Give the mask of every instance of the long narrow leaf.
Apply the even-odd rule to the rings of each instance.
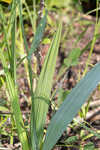
[[[4,39],[6,43],[7,47],[7,50],[9,50],[9,56],[10,56],[8,60],[11,65],[10,64],[10,69],[8,66],[8,61],[6,61],[6,58],[4,54],[3,47],[0,49],[0,59],[3,66],[4,72],[6,78],[6,82],[7,88],[11,102],[11,111],[13,114],[14,119],[16,124],[17,129],[19,138],[22,145],[23,150],[29,150],[28,140],[26,132],[24,128],[24,124],[20,108],[19,100],[17,91],[17,87],[15,83],[16,77],[16,67],[15,50],[15,37],[16,21],[15,23],[16,17],[16,1],[13,1],[12,8],[11,10],[15,10],[14,15],[10,14],[12,15],[10,16],[12,21],[11,27],[12,31],[11,38],[12,45],[10,50],[10,48],[8,38],[7,32],[8,33],[7,27],[6,29],[4,22],[5,24],[5,18],[3,18],[4,14],[3,15],[2,7],[0,7],[0,11],[2,12],[2,16],[1,14],[0,16],[2,19],[2,21],[4,29],[5,39]]]
[[[11,68],[10,71],[11,69],[11,74],[14,80],[15,83],[16,79],[16,51],[15,47],[16,35],[15,37],[16,29],[16,10],[15,12],[16,8],[16,2],[15,0],[12,4],[12,8],[14,11],[13,10],[14,18],[12,23],[11,36],[11,43],[12,41],[11,46],[11,55],[10,64]],[[15,7],[15,11],[14,9]]]
[[[33,79],[32,70],[31,61],[31,57],[34,52],[39,45],[41,39],[43,35],[46,23],[46,18],[47,12],[46,14],[41,21],[37,29],[37,31],[33,40],[32,43],[30,50],[29,51],[28,45],[25,34],[24,29],[23,19],[22,12],[22,1],[20,0],[18,0],[19,4],[20,18],[20,20],[22,32],[24,43],[27,54],[28,58],[27,56],[28,64],[28,70],[29,76],[30,86],[30,90],[32,103],[33,103],[34,98],[33,87]],[[36,129],[35,124],[33,120],[34,116],[34,114],[35,113],[31,113],[31,123],[30,127],[31,137],[31,149],[34,150],[38,149],[37,146],[38,146],[37,142]],[[32,111],[32,112],[34,111],[33,106],[32,104]]]
[[[19,6],[18,4],[19,8],[19,15],[21,27],[23,38],[24,43],[25,47],[25,49],[28,55],[28,49],[29,51],[28,46],[27,40],[25,34],[23,21],[22,10],[22,2],[23,1],[19,0],[18,1]]]
[[[81,107],[88,98],[89,96],[93,91],[96,87],[97,85],[100,81],[100,63],[99,63],[89,72],[87,74],[76,86],[72,91],[67,97],[61,106],[52,119],[50,124],[47,130],[47,131],[43,148],[43,150],[51,150],[56,143],[58,139],[59,139],[61,135],[68,125],[73,119]]]
[[[5,58],[0,48],[0,58],[3,65],[3,66],[5,73],[7,86],[9,94],[11,101],[12,110],[16,124],[16,126],[18,130],[18,135],[22,145],[23,149],[24,150],[28,150],[29,148],[28,141],[27,137],[26,132],[23,127],[24,125],[21,112],[19,102],[17,91],[16,87],[9,71],[7,67],[7,62],[6,64]]]
[[[28,57],[30,60],[32,55],[38,47],[43,36],[46,24],[47,12],[46,10],[46,13],[44,17],[40,20],[40,23],[38,27],[37,28],[35,36],[32,42],[30,50],[28,54]]]
[[[39,147],[42,141],[43,135],[43,130],[46,118],[46,116],[48,109],[48,104],[50,99],[50,95],[52,84],[53,77],[55,68],[57,55],[58,53],[58,49],[60,41],[62,27],[61,23],[58,28],[58,30],[54,37],[53,42],[52,40],[51,46],[48,51],[48,53],[45,60],[41,73],[39,79],[37,87],[35,92],[34,109],[34,114],[35,112],[34,118],[34,122],[36,122],[36,130],[39,143]]]

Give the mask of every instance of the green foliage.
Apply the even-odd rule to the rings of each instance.
[[[68,5],[69,5],[71,1],[69,0],[64,0],[60,1],[56,0],[55,1],[53,0],[47,0],[45,1],[49,8],[50,7],[54,6],[59,7],[68,7]]]
[[[87,143],[84,147],[84,150],[94,150],[95,148],[93,143],[91,142]]]
[[[4,55],[3,54],[3,49],[4,51],[3,46],[0,50],[0,59],[2,63],[6,79],[6,86],[8,87],[6,87],[9,94],[10,99],[11,103],[11,105],[13,116],[15,120],[17,129],[18,129],[19,138],[23,146],[23,150],[24,149],[28,150],[29,148],[28,142],[27,138],[26,133],[23,127],[22,127],[24,123],[23,122],[23,121],[20,108],[18,95],[17,90],[17,88],[15,84],[16,80],[16,60],[15,55],[16,57],[15,50],[15,39],[16,25],[15,27],[16,14],[11,14],[11,18],[10,23],[11,23],[10,30],[11,28],[10,32],[13,29],[14,32],[11,35],[12,42],[12,46],[10,50],[10,48],[9,43],[7,39],[8,35],[7,34],[7,29],[5,25],[5,18],[1,5],[0,6],[0,14],[1,14],[0,16],[2,20],[3,24],[3,30],[5,38],[5,41],[4,46],[6,43],[7,49],[8,47],[9,64],[11,64],[12,68],[9,68],[7,64],[8,64],[8,61],[6,60]],[[16,13],[16,5],[15,0],[12,5],[12,8],[11,13],[12,11],[13,9]]]
[[[68,67],[69,69],[70,66],[74,66],[78,64],[78,60],[80,56],[81,52],[82,51],[78,48],[74,49],[73,49],[70,53],[67,59],[66,57],[64,60],[64,65]]]
[[[68,91],[66,91],[61,88],[60,88],[58,92],[58,96],[57,105],[58,109],[61,104],[65,99],[70,92],[71,91],[66,90]]]
[[[78,141],[78,137],[76,136],[70,136],[72,137],[68,137],[64,142],[66,144],[72,144]]]
[[[32,53],[34,53],[39,45],[41,40],[43,36],[44,31],[46,24],[47,11],[45,15],[43,18],[42,18],[36,31],[36,33],[31,45],[31,47],[28,55],[28,59],[31,59]]]
[[[28,47],[28,43],[25,34],[24,24],[22,2],[21,0],[15,0],[12,2],[11,9],[10,18],[7,24],[6,22],[6,18],[1,5],[0,6],[0,18],[2,22],[2,33],[4,34],[4,38],[2,44],[0,44],[0,59],[3,66],[3,75],[5,79],[1,79],[5,84],[8,95],[7,94],[11,107],[11,111],[7,106],[5,100],[0,99],[0,111],[10,111],[12,114],[12,119],[16,125],[17,130],[20,141],[22,145],[22,150],[51,150],[65,130],[68,125],[73,119],[80,109],[81,107],[96,87],[100,81],[100,64],[98,64],[89,72],[80,81],[72,91],[64,91],[63,89],[59,90],[59,95],[57,103],[58,109],[54,116],[53,116],[46,133],[45,138],[44,137],[44,128],[48,111],[49,106],[51,101],[51,92],[53,85],[53,79],[59,47],[61,36],[62,27],[62,23],[59,23],[58,29],[54,35],[54,36],[44,62],[42,69],[40,73],[36,87],[35,92],[33,90],[33,86],[35,77],[33,77],[33,70],[31,62],[32,55],[38,48],[44,34],[46,25],[47,17],[47,13],[45,10],[45,15],[41,20],[35,32],[35,28],[32,22],[32,16],[28,7],[27,4],[24,3],[30,19],[34,29],[35,34],[32,41],[31,48]],[[30,120],[31,121],[28,133],[30,134],[30,137],[27,136],[27,131],[24,124],[23,119],[20,108],[19,101],[19,97],[18,88],[16,84],[17,76],[17,67],[24,61],[22,60],[27,60],[28,64],[28,68],[25,72],[29,74],[29,78],[30,84],[29,84],[31,99],[31,104],[32,104]],[[79,63],[78,59],[86,49],[86,46],[82,51],[78,48],[74,48],[65,59],[60,71],[61,74],[71,66],[75,66]],[[17,27],[17,17],[19,17],[20,31],[19,35],[21,36],[21,42],[24,42],[24,46],[21,47],[26,50],[25,56],[23,56],[18,62],[17,58],[16,45],[16,39],[19,37],[16,35]],[[57,1],[59,0],[46,0],[46,4],[51,7],[55,6],[58,7],[66,7],[70,4],[70,0]],[[64,142],[68,144],[73,144],[78,140],[77,136],[71,136]],[[87,127],[83,125],[82,127],[89,131],[91,134],[96,136],[100,139],[100,135],[92,131]],[[75,44],[82,38],[86,30],[84,30],[77,40]],[[2,119],[0,126],[6,124],[7,118]],[[91,142],[89,145],[83,147],[89,149],[94,148]],[[44,39],[43,44],[50,43],[50,39],[46,38]],[[92,49],[96,40],[96,36],[95,37],[93,42]],[[6,133],[5,131],[0,129],[0,133]],[[13,141],[12,138],[13,134],[10,134],[11,141]],[[83,140],[87,139],[89,137],[85,137]],[[97,29],[100,28],[98,23]],[[6,48],[7,54],[4,53]],[[18,14],[16,13],[18,8]],[[91,41],[87,46],[91,44]],[[24,54],[24,49],[22,55]],[[86,112],[88,109],[86,107]],[[96,29],[96,35],[97,31]]]
[[[44,143],[43,150],[47,150],[45,149],[51,150],[56,143],[59,138],[68,125],[73,119],[82,105],[86,100],[94,89],[95,89],[97,85],[100,80],[99,71],[100,73],[100,64],[98,64],[89,72],[88,72],[86,76],[77,84],[75,88],[73,88],[69,95],[67,97],[62,104],[56,113],[53,117],[47,130],[47,131]]]
[[[36,124],[36,129],[38,138],[38,142],[41,143],[43,136],[43,130],[46,118],[46,115],[48,111],[48,107],[50,102],[50,95],[52,86],[52,82],[54,73],[55,66],[56,64],[56,60],[58,52],[58,50],[61,34],[61,28],[62,30],[61,23],[58,28],[58,30],[56,34],[55,34],[47,55],[45,59],[45,61],[40,75],[37,86],[35,93],[34,106],[34,114],[35,112],[34,118],[33,118]]]
[[[4,99],[0,99],[0,111],[3,112],[9,112],[9,110],[7,106],[7,101]]]

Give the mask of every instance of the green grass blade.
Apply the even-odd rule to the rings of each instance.
[[[72,89],[72,90],[63,103],[52,119],[50,124],[47,130],[47,131],[43,147],[43,150],[51,150],[56,143],[57,141],[68,125],[73,119],[78,112],[82,105],[87,100],[89,96],[93,91],[96,87],[100,81],[100,63],[98,63],[94,68],[89,71],[83,79],[77,84],[75,88]]]
[[[18,135],[22,145],[23,149],[24,150],[29,150],[28,140],[27,137],[26,132],[23,127],[24,127],[24,125],[21,112],[19,102],[17,91],[17,89],[12,78],[8,68],[7,69],[7,64],[5,60],[5,58],[0,48],[0,58],[3,65],[4,70],[6,78],[6,81],[7,87],[11,101],[12,110],[16,124],[17,129],[18,131]]]
[[[32,27],[32,28],[34,32],[34,23],[33,19],[32,14],[26,1],[26,0],[24,2],[25,8],[26,6],[27,13],[29,17]]]
[[[5,20],[2,8],[2,5],[0,8],[0,12],[2,12],[2,14],[0,14],[0,18],[2,19],[3,28],[5,37],[4,42],[5,42],[7,46],[7,51],[9,52],[9,56],[8,60],[4,54],[4,50],[3,46],[1,47],[0,52],[0,59],[3,66],[4,71],[6,79],[6,82],[7,88],[11,102],[11,111],[13,115],[16,125],[20,142],[21,142],[23,150],[29,150],[28,140],[26,132],[24,128],[24,124],[20,108],[19,100],[17,91],[17,87],[15,83],[16,81],[16,68],[15,47],[15,39],[16,25],[16,9],[13,8],[16,8],[16,1],[14,0],[12,4],[12,10],[15,10],[14,12],[15,13],[10,15],[10,21],[9,28],[10,28],[12,32],[10,37],[8,37],[8,28],[5,24]],[[9,40],[11,38],[11,50],[9,44],[10,46]],[[9,69],[8,64],[10,64],[10,68]]]
[[[39,45],[41,39],[43,35],[46,23],[46,19],[47,11],[46,14],[42,20],[41,21],[38,27],[34,38],[32,42],[32,44],[30,49],[29,51],[27,41],[25,35],[23,22],[22,9],[22,4],[21,0],[19,0],[19,4],[20,18],[21,27],[23,36],[24,43],[25,47],[28,57],[27,56],[28,64],[29,79],[30,81],[30,90],[32,103],[34,99],[33,86],[33,78],[32,73],[31,60],[31,56],[36,49]],[[31,137],[31,148],[32,150],[36,150],[37,148],[38,143],[37,145],[37,139],[35,125],[33,120],[34,116],[34,113],[31,113],[31,123],[30,127]],[[32,110],[34,110],[33,108],[33,104],[32,106]]]
[[[32,150],[36,150],[37,148],[37,143],[36,130],[34,124],[33,120],[32,122],[34,116],[34,114],[31,114],[31,123],[32,121],[31,125],[30,126],[31,137],[30,141],[31,139],[31,148]],[[22,1],[20,0],[18,0],[19,8],[20,15],[19,15],[21,27],[23,38],[24,43],[27,55],[28,55],[29,51],[28,45],[25,34],[23,22],[22,9]],[[30,59],[26,59],[28,60],[28,71],[29,75],[30,87],[31,99],[33,103],[34,98],[33,87],[33,82],[32,73],[31,60]],[[33,108],[32,109],[33,111]]]
[[[2,23],[3,28],[4,38],[5,45],[8,51],[8,58],[10,61],[11,56],[9,42],[8,44],[9,39],[8,41],[8,36],[7,31],[8,33],[6,25],[6,18],[3,11],[2,6],[1,4],[0,7],[0,19]]]
[[[54,72],[55,67],[56,63],[56,57],[57,59],[58,50],[60,41],[62,26],[60,23],[58,30],[54,36],[53,40],[51,44],[51,46],[48,51],[48,54],[47,55],[44,63],[43,66],[39,79],[35,93],[34,108],[34,114],[35,112],[34,118],[33,118],[36,123],[36,127],[37,135],[39,143],[39,147],[42,141],[43,135],[43,128],[45,123],[47,111],[48,111],[48,105],[50,97],[51,87],[52,89],[52,83]]]
[[[15,45],[16,36],[15,38],[16,29],[16,11],[14,11],[15,15],[15,18],[13,23],[11,24],[13,24],[11,32],[11,43],[12,41],[11,46],[11,57],[10,62],[11,74],[14,80],[15,83],[16,81],[16,54],[15,50],[16,52]],[[15,3],[15,2],[14,1],[14,3]]]
[[[31,57],[33,53],[34,53],[36,49],[39,45],[45,29],[46,21],[47,11],[45,15],[41,20],[36,32],[34,39],[33,39],[31,47],[29,52],[28,55],[27,59],[28,59],[29,77],[30,75],[30,85],[31,93],[32,105],[31,120],[30,133],[31,131],[31,138],[32,150],[38,149],[38,144],[36,132],[36,128],[34,120],[34,107],[33,103],[34,99],[33,86],[33,79],[32,72],[31,61]]]
[[[28,50],[28,45],[27,40],[25,34],[23,21],[22,10],[22,1],[20,0],[18,0],[19,12],[19,16],[21,27],[23,38],[24,43],[25,47],[25,49],[28,55],[29,48]]]
[[[31,59],[32,54],[35,52],[38,47],[43,36],[46,24],[47,16],[47,12],[46,10],[45,16],[41,19],[39,24],[37,28],[35,36],[32,42],[30,50],[28,54],[28,58]]]
[[[33,21],[34,27],[33,30],[35,34],[36,31],[36,20],[37,16],[36,11],[36,0],[32,0],[33,2]]]

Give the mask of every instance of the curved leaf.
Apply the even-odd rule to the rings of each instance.
[[[48,104],[50,99],[50,95],[52,86],[53,78],[56,64],[56,60],[58,53],[60,41],[62,28],[62,23],[60,23],[58,27],[58,29],[54,36],[53,40],[46,56],[42,69],[41,74],[40,74],[36,89],[34,96],[34,102],[33,100],[34,107],[33,105],[34,110],[34,114],[33,119],[36,125],[35,124],[36,128],[36,131],[38,139],[39,147],[42,142],[43,138],[44,126],[46,118],[46,115],[48,111],[48,106],[49,106]]]
[[[31,45],[31,47],[28,54],[28,58],[31,59],[32,55],[38,47],[43,36],[46,24],[47,16],[47,10],[43,18],[41,19],[36,31],[36,33]]]
[[[56,143],[59,138],[66,128],[67,126],[73,119],[79,110],[86,100],[96,87],[98,83],[99,81],[100,83],[100,63],[98,63],[94,68],[89,71],[83,79],[77,84],[75,88],[72,89],[72,90],[65,100],[62,104],[61,106],[52,119],[48,128],[47,131],[43,147],[43,150],[51,150]]]

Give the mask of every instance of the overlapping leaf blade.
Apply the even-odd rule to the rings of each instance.
[[[59,138],[63,132],[66,128],[69,123],[71,122],[79,110],[86,100],[96,87],[97,85],[100,81],[100,63],[98,63],[91,71],[87,73],[87,74],[76,86],[70,93],[65,100],[61,106],[52,119],[50,124],[47,130],[47,131],[43,147],[43,150],[51,150],[56,143]]]
[[[55,68],[57,55],[58,53],[58,49],[60,41],[62,25],[60,24],[58,28],[58,30],[54,36],[53,40],[49,49],[44,63],[43,66],[39,79],[35,93],[34,108],[34,122],[36,122],[36,130],[39,143],[39,145],[41,144],[43,136],[43,130],[46,118],[46,116],[48,109],[48,105],[50,97],[50,94],[52,86],[52,82]]]
[[[47,16],[47,10],[45,16],[41,19],[39,24],[37,28],[35,36],[32,42],[30,50],[28,54],[28,58],[30,59],[32,55],[36,50],[38,47],[43,36],[46,24]]]

